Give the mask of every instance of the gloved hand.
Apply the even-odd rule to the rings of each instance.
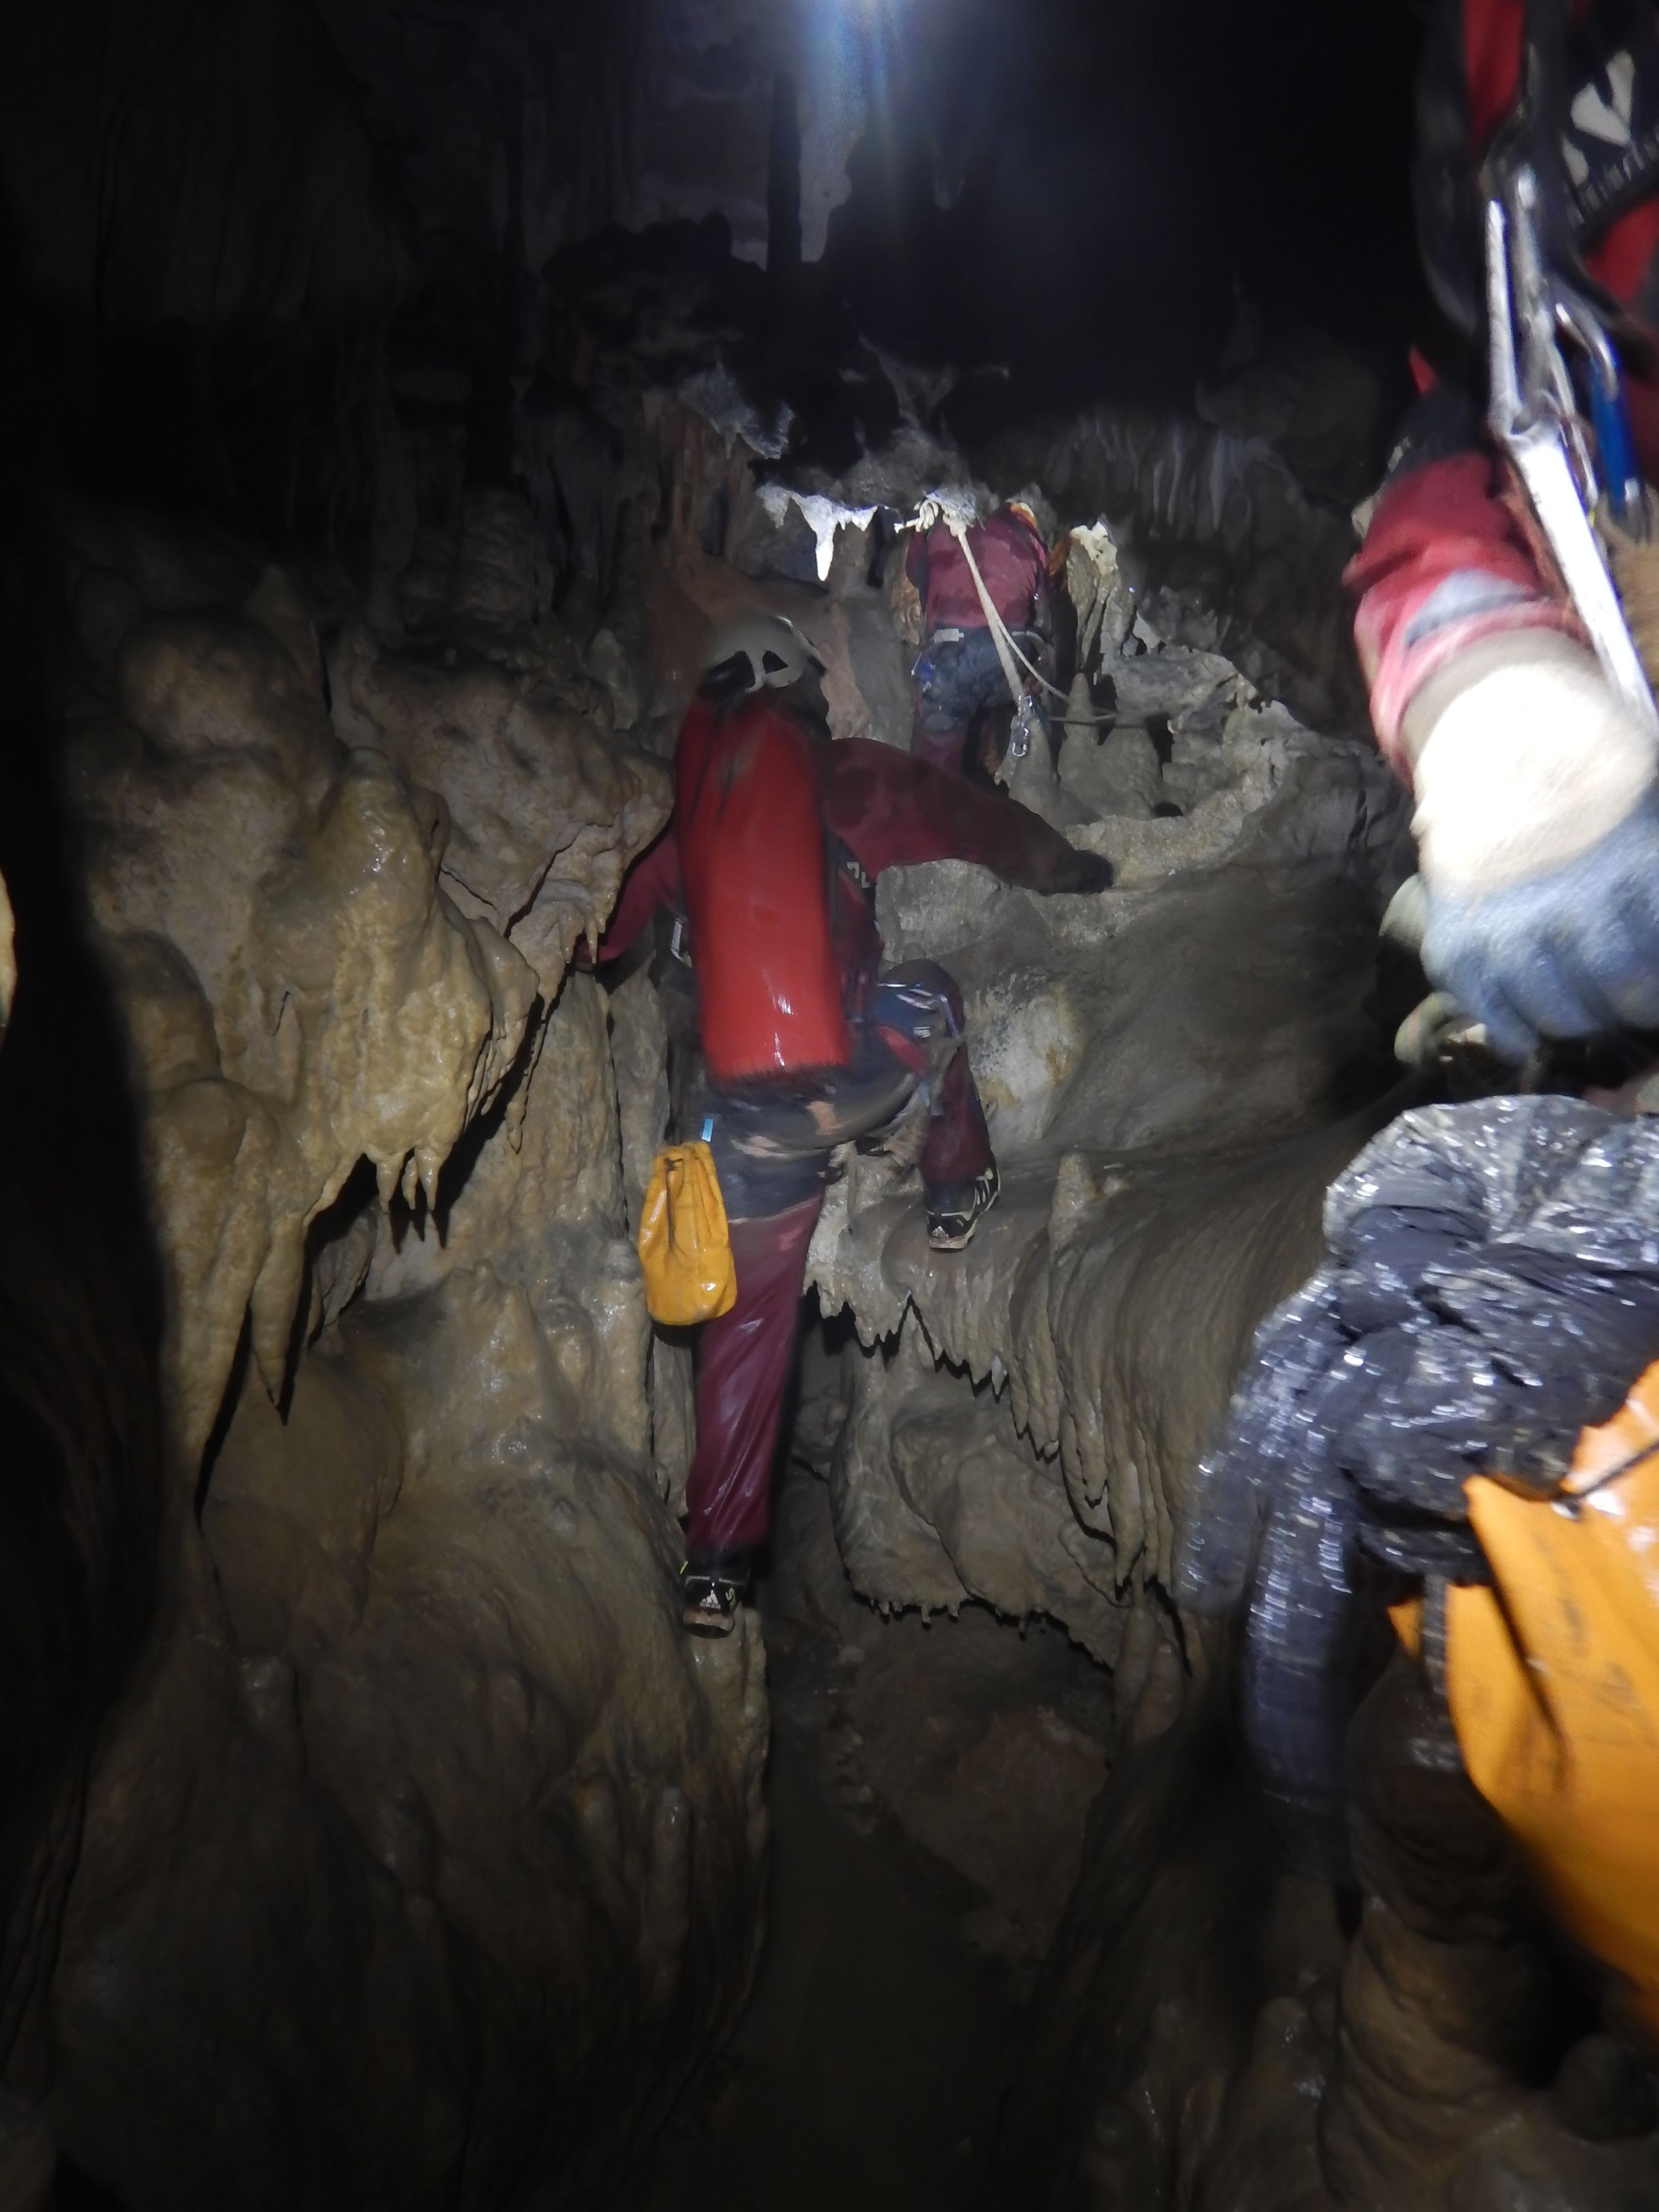
[[[1493,1048],[1510,1059],[1523,1060],[1540,1036],[1578,1036],[1619,1026],[1659,1028],[1659,805],[1654,746],[1646,731],[1611,690],[1590,649],[1555,631],[1531,630],[1489,636],[1431,676],[1407,708],[1401,735],[1413,763],[1418,805],[1414,823],[1429,902],[1422,962],[1431,979],[1486,1024]]]

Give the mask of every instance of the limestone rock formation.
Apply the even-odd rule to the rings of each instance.
[[[315,640],[274,575],[238,621],[159,617],[137,622],[121,645],[116,675],[118,719],[78,733],[71,772],[84,838],[89,904],[130,1017],[139,1089],[146,1104],[160,1231],[174,1278],[173,1375],[179,1450],[185,1465],[198,1462],[226,1388],[246,1312],[259,1374],[272,1394],[283,1389],[311,1223],[333,1203],[360,1158],[373,1160],[383,1189],[435,1190],[439,1167],[502,1085],[520,1049],[537,987],[533,972],[497,933],[465,919],[437,885],[442,818],[372,752],[345,753],[326,720]]]
[[[1039,898],[956,863],[887,873],[877,897],[889,959],[940,958],[964,985],[972,1057],[1003,1171],[1004,1196],[965,1260],[927,1249],[915,1176],[899,1162],[850,1158],[830,1189],[810,1271],[823,1313],[851,1315],[863,1351],[843,1355],[844,1428],[830,1473],[836,1532],[854,1587],[884,1607],[951,1607],[975,1598],[1015,1618],[1045,1613],[1109,1663],[1133,1632],[1138,1670],[1162,1643],[1135,1615],[1157,1612],[1188,1474],[1218,1426],[1254,1327],[1314,1261],[1322,1188],[1372,1126],[1344,1109],[1389,1081],[1371,1013],[1376,918],[1406,867],[1405,805],[1369,741],[1308,726],[1217,647],[1185,642],[1187,615],[1166,592],[1152,613],[1136,597],[1144,570],[1096,507],[1074,520],[1068,567],[1087,675],[1057,715],[1054,749],[1037,745],[1008,773],[1010,794],[1114,864],[1115,888],[1101,899]],[[780,443],[726,372],[712,368],[644,402],[639,424],[667,490],[641,576],[661,699],[684,696],[708,623],[753,604],[788,611],[820,652],[833,732],[902,740],[910,712],[902,562],[880,548],[876,518],[939,483],[972,484],[967,463],[915,418],[842,475],[779,469]],[[1250,556],[1258,512],[1212,453],[1194,481],[1216,514],[1180,491],[1192,456],[1177,439],[1164,523]],[[1317,574],[1322,622],[1340,611],[1328,532],[1271,456],[1252,457],[1286,495],[1276,520],[1283,559]],[[1048,458],[1076,497],[1124,489],[1055,447]]]
[[[1010,483],[1039,475],[1052,497],[1071,512],[1109,517],[1116,536],[1133,544],[1144,603],[1167,606],[1164,626],[1188,644],[1223,651],[1256,684],[1288,700],[1300,715],[1324,729],[1364,730],[1366,713],[1340,576],[1358,542],[1346,513],[1310,494],[1285,457],[1262,436],[1188,417],[1097,407],[1074,418],[1043,441],[1019,435],[1006,441],[995,462]]]
[[[1029,2202],[1122,2212],[1181,2203],[1200,2212],[1329,2212],[1329,2208],[1630,2207],[1649,2203],[1659,2182],[1659,2102],[1638,2056],[1598,2020],[1577,1966],[1555,1950],[1511,1839],[1464,1776],[1441,1698],[1401,1653],[1363,1707],[1352,1744],[1363,1901],[1358,1929],[1346,1936],[1323,1886],[1279,1872],[1264,1820],[1219,1734],[1214,1705],[1200,1697],[1177,1726],[1121,1762],[1038,1993],[1004,2146],[1006,2166]]]
[[[1217,657],[1170,647],[1116,662],[1121,738],[1160,711],[1178,735],[1161,776],[1206,793],[1184,818],[1151,817],[1109,781],[1073,780],[1103,811],[1070,829],[1074,842],[1111,853],[1122,886],[1100,897],[1041,899],[959,863],[890,873],[878,896],[889,957],[940,958],[964,986],[972,1055],[1004,1176],[1004,1194],[964,1260],[927,1249],[913,1173],[856,1158],[830,1193],[812,1249],[812,1277],[825,1311],[851,1310],[866,1351],[849,1375],[851,1415],[835,1475],[837,1528],[855,1585],[883,1603],[955,1606],[971,1595],[1011,1613],[1048,1613],[1105,1661],[1115,1659],[1132,1602],[1167,1577],[1186,1478],[1218,1427],[1255,1323],[1300,1280],[1316,1255],[1322,1190],[1372,1126],[1332,1111],[1346,1070],[1364,1062],[1375,909],[1398,868],[1399,805],[1373,757],[1302,730]],[[1068,732],[1061,767],[1098,740]]]
[[[475,656],[465,665],[380,651],[365,630],[352,629],[333,655],[336,724],[344,734],[386,753],[404,781],[442,794],[447,834],[439,870],[447,894],[462,911],[505,935],[530,960],[544,1000],[550,1004],[577,943],[594,938],[615,899],[628,860],[648,843],[667,817],[671,799],[667,776],[653,762],[612,748],[589,700],[584,714],[549,688],[544,666],[518,672]],[[521,616],[520,603],[508,596],[503,605],[510,623]]]
[[[521,2179],[616,2173],[742,1996],[757,1936],[767,1723],[758,1631],[711,1651],[686,1644],[672,1603],[678,1542],[665,1499],[686,1458],[684,1376],[665,1358],[656,1383],[628,1206],[667,1111],[662,1031],[635,1008],[616,1058],[605,993],[566,963],[602,928],[623,872],[667,813],[662,770],[612,743],[601,693],[571,668],[529,585],[478,598],[448,644],[402,658],[354,630],[338,646],[331,722],[319,647],[295,583],[270,571],[242,608],[149,612],[137,582],[82,596],[88,711],[65,734],[65,778],[91,924],[127,1041],[165,1296],[168,1488],[149,1640],[100,1734],[71,1883],[55,1890],[49,2127],[65,2152],[134,2205],[500,2202]]]
[[[154,1486],[122,1504],[146,1574],[101,1685],[0,1845],[21,1866],[0,2010],[29,2026],[29,2103],[0,2116],[0,2157],[33,2172],[52,2142],[133,2206],[489,2203],[611,2186],[743,2002],[761,1929],[768,1711],[756,1620],[725,1645],[688,1644],[674,1619],[675,1511],[693,1445],[689,1356],[649,1327],[629,1234],[669,1106],[667,1027],[645,975],[608,991],[577,962],[670,806],[665,755],[710,623],[755,604],[790,611],[823,657],[833,731],[904,741],[913,632],[884,496],[967,466],[915,422],[846,477],[756,477],[787,436],[679,361],[676,391],[607,392],[563,460],[592,477],[558,612],[542,524],[524,500],[459,484],[398,578],[260,573],[236,543],[170,549],[137,524],[76,520],[64,781],[92,939],[126,1048],[163,1293]],[[1043,900],[962,865],[889,872],[878,902],[890,959],[939,957],[958,976],[1005,1188],[967,1256],[933,1252],[905,1154],[841,1161],[811,1256],[823,1336],[794,1449],[817,1478],[787,1514],[774,1614],[832,1653],[841,1788],[866,1813],[878,1801],[980,1900],[970,1940],[1028,1974],[1057,1924],[1008,2148],[1058,2201],[1243,2212],[1263,2203],[1498,2205],[1510,2185],[1638,2191],[1650,2179],[1646,2106],[1614,2038],[1506,2042],[1493,2018],[1550,1986],[1503,1869],[1475,1901],[1423,1886],[1411,1807],[1445,1783],[1428,1723],[1389,1707],[1368,1745],[1375,1829],[1361,1930],[1346,1938],[1330,1894],[1279,1877],[1258,1808],[1215,1733],[1220,1653],[1166,1597],[1176,1534],[1256,1323],[1313,1264],[1323,1189],[1389,1108],[1375,924],[1404,866],[1404,805],[1368,745],[1344,733],[1328,632],[1338,538],[1262,452],[1098,422],[1054,462],[1072,492],[1084,669],[1054,732],[1007,769],[1012,794],[1115,866],[1109,894]],[[939,1612],[988,1675],[1031,1620],[1049,1645],[1005,1711],[985,1686],[898,1727],[884,1711]],[[1243,576],[1225,620],[1152,574],[1111,500]],[[996,1807],[1025,1777],[1037,1792],[1024,1870]],[[1279,567],[1259,633],[1248,586],[1266,529]],[[1305,623],[1268,639],[1291,576],[1311,577]],[[87,1458],[124,1411],[86,1392]]]
[[[0,243],[15,266],[7,576],[8,772],[0,812],[0,2212],[106,2202],[132,2212],[426,2212],[624,2201],[653,2131],[744,2010],[766,1918],[768,1706],[824,1814],[907,1839],[959,1964],[998,1961],[1000,2015],[1038,1984],[1014,2076],[884,2021],[892,2112],[931,2069],[981,2106],[905,2201],[972,2203],[1003,2086],[1006,2201],[1102,2212],[1624,2212],[1659,2203],[1659,2091],[1601,1978],[1559,1945],[1448,1731],[1433,1632],[1375,1686],[1352,1738],[1355,1895],[1285,1875],[1229,1730],[1226,1637],[1171,1603],[1170,1560],[1255,1326],[1314,1262],[1328,1180],[1400,1100],[1375,925],[1408,862],[1404,803],[1371,746],[1340,578],[1405,376],[1387,225],[1356,213],[1394,207],[1420,8],[1215,15],[1200,66],[1182,11],[729,0],[60,0],[0,27]],[[1114,869],[1108,895],[1042,900],[963,866],[889,872],[878,902],[890,961],[937,957],[957,975],[1004,1184],[968,1254],[931,1249],[909,1152],[838,1160],[810,1261],[816,1312],[760,1607],[722,1644],[680,1633],[676,1518],[696,1441],[690,1351],[649,1324],[630,1235],[670,1109],[670,1030],[647,973],[602,981],[585,957],[670,808],[669,756],[712,624],[756,605],[788,612],[819,654],[832,735],[906,743],[921,621],[899,526],[936,489],[1055,507],[1079,650],[1051,736],[1001,769],[1010,795]],[[1243,284],[1329,255],[1358,273],[1328,303],[1348,341],[1251,331]],[[733,2126],[769,2101],[825,1981],[794,1960],[775,2041]],[[811,1940],[855,1959],[902,1923],[842,1899]],[[1237,253],[1229,374],[1182,397]],[[740,2162],[681,2159],[656,2207],[726,2195]],[[1296,172],[1341,189],[1285,191],[1266,88],[1295,111]],[[866,2029],[873,1999],[850,1969],[821,2036]],[[1227,170],[1220,220],[1175,222]]]
[[[1402,1660],[1376,1693],[1354,1741],[1362,1917],[1351,1932],[1329,1889],[1282,1872],[1255,1791],[1225,1744],[1225,1640],[1174,1613],[1165,1592],[1193,1469],[1218,1432],[1255,1325],[1315,1264],[1326,1186],[1395,1105],[1374,1009],[1376,920],[1407,865],[1403,806],[1367,744],[1341,735],[1345,676],[1334,586],[1346,532],[1305,514],[1283,464],[1264,451],[1101,427],[1092,467],[1133,461],[1134,512],[1248,572],[1270,539],[1256,637],[1165,588],[1107,614],[1118,574],[1085,579],[1104,646],[1068,704],[1056,757],[1036,747],[1009,775],[1012,793],[1115,866],[1117,887],[1099,900],[1041,900],[948,864],[884,878],[878,907],[890,958],[939,957],[964,984],[970,1044],[1004,1173],[1004,1194],[965,1258],[930,1251],[906,1159],[848,1156],[832,1185],[811,1258],[820,1310],[854,1324],[803,1419],[797,1447],[823,1479],[837,1555],[854,1589],[885,1611],[1047,1617],[1110,1670],[1116,1747],[1040,1990],[1004,2143],[1005,2184],[1024,2203],[1242,2212],[1257,2206],[1639,2204],[1654,2189],[1655,2099],[1640,2057],[1533,1914],[1510,1844],[1463,1778],[1441,1703]],[[723,562],[701,525],[669,541],[675,586],[708,611],[758,593],[782,605],[807,588],[767,574],[794,556],[778,526],[726,532]],[[845,1786],[908,1825],[934,1815],[865,1745],[837,1757]],[[1303,629],[1285,623],[1293,572],[1307,579]],[[936,1831],[964,1866],[969,1857],[950,1817]],[[742,513],[742,482],[727,476],[725,515]]]

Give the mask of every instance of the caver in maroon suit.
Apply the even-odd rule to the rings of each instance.
[[[884,867],[951,858],[976,862],[1012,884],[1046,892],[1098,890],[1111,881],[1109,864],[1079,851],[1019,805],[872,740],[833,742],[776,692],[727,704],[700,696],[690,712],[677,749],[675,823],[629,877],[600,954],[607,959],[627,949],[660,907],[687,920],[717,1164],[730,1217],[738,1281],[736,1306],[703,1330],[697,1365],[697,1449],[688,1483],[688,1548],[693,1558],[729,1558],[762,1544],[769,1527],[770,1475],[793,1350],[807,1245],[818,1213],[830,1149],[886,1122],[924,1085],[931,1115],[920,1166],[930,1200],[991,1167],[990,1146],[963,1036],[962,996],[946,973],[928,963],[882,975],[874,883]]]
[[[963,546],[945,522],[911,539],[906,571],[921,601],[923,645],[914,669],[916,705],[911,749],[916,757],[951,771],[961,769],[969,724],[978,709],[1008,699],[1008,684]],[[1052,630],[1048,574],[1048,550],[1030,510],[1014,502],[967,530],[968,543],[992,604],[1027,658],[1041,669]]]
[[[1477,404],[1418,367],[1424,398],[1407,426],[1349,580],[1358,598],[1355,631],[1380,744],[1419,799],[1418,829],[1431,914],[1424,959],[1432,977],[1485,1019],[1495,1042],[1518,1059],[1539,1033],[1567,1036],[1659,1021],[1659,837],[1650,757],[1601,684],[1573,610],[1543,564],[1524,497],[1486,439]],[[1624,356],[1632,423],[1650,482],[1659,462],[1659,392],[1650,378],[1659,351],[1644,335],[1659,326],[1659,6],[1652,0],[1583,0],[1567,14],[1562,0],[1558,65],[1547,74],[1550,131],[1532,141],[1552,167],[1550,187],[1579,274],[1606,299]],[[1425,260],[1438,297],[1474,336],[1484,336],[1483,215],[1492,149],[1507,145],[1528,77],[1528,0],[1443,0],[1430,32],[1419,110],[1419,205]]]

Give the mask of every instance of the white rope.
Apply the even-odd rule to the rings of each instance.
[[[1026,696],[1015,665],[1015,658],[1024,660],[994,604],[969,545],[965,526],[955,518],[946,516],[946,524],[964,556],[1016,708],[1023,705]]]
[[[1064,705],[1068,697],[1029,660],[1008,629],[989,595],[965,535],[952,529],[952,534],[957,538],[1005,667],[1005,673],[1008,672],[1007,656],[1011,653],[1036,684]],[[1016,685],[1015,695],[1017,703],[1021,694]]]

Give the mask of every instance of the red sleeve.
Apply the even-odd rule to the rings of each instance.
[[[679,852],[676,832],[672,826],[629,870],[599,948],[599,962],[616,960],[629,951],[652,921],[658,908],[683,910]]]
[[[1483,154],[1497,127],[1510,112],[1519,96],[1524,42],[1526,0],[1463,0],[1463,50],[1474,154]]]
[[[819,763],[826,823],[872,878],[890,867],[952,858],[977,863],[1013,884],[1043,891],[1065,890],[1082,866],[1097,866],[1091,856],[1079,854],[1060,834],[1016,801],[978,790],[959,777],[872,739],[845,739],[823,749]]]
[[[1511,513],[1497,493],[1494,461],[1487,453],[1467,453],[1426,463],[1388,486],[1381,495],[1363,547],[1346,571],[1346,583],[1358,597],[1355,641],[1370,690],[1372,718],[1379,744],[1398,772],[1407,773],[1401,752],[1401,723],[1410,700],[1428,676],[1478,641],[1496,632],[1534,629],[1577,630],[1571,610],[1547,586]]]

